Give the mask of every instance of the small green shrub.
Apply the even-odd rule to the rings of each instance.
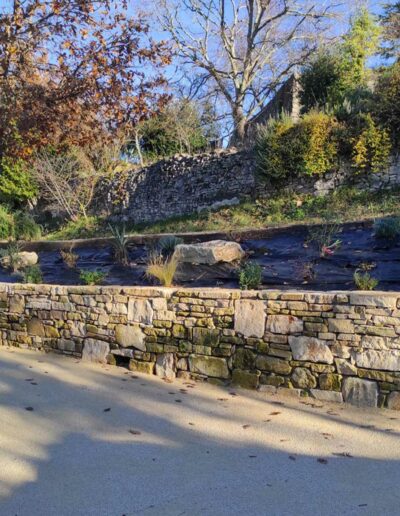
[[[19,159],[16,160],[8,157],[2,157],[0,161],[0,196],[7,202],[23,202],[33,198],[37,195],[37,188],[28,170],[27,165],[23,160]]]
[[[400,217],[391,217],[384,219],[376,220],[374,224],[374,233],[375,237],[379,239],[392,240],[396,240],[400,235]]]
[[[153,253],[150,257],[146,269],[146,275],[149,277],[153,277],[157,279],[163,286],[168,287],[172,286],[174,278],[178,264],[177,260],[172,256],[164,259],[161,253]]]
[[[51,240],[60,239],[70,239],[89,238],[97,236],[99,232],[99,226],[98,228],[99,220],[97,217],[82,217],[75,221],[70,221],[64,226],[60,229],[51,235]]]
[[[61,249],[60,252],[61,257],[66,266],[71,269],[76,268],[77,262],[79,258],[79,255],[74,253],[73,254],[72,247],[68,250],[69,249]]]
[[[6,208],[0,205],[0,239],[8,239],[14,236],[14,219],[13,217]]]
[[[28,241],[35,240],[39,239],[42,235],[41,228],[35,221],[31,215],[23,211],[18,211],[14,216],[14,226],[15,238],[19,240],[24,240]]]
[[[356,271],[353,277],[355,285],[358,290],[361,290],[370,291],[375,289],[379,282],[376,278],[372,277],[368,272],[361,273],[363,272]]]
[[[239,274],[239,285],[242,290],[256,289],[259,288],[262,282],[262,267],[256,263],[248,262],[240,269]]]
[[[392,147],[388,131],[380,127],[375,123],[370,114],[363,115],[363,127],[360,133],[352,139],[352,144],[353,148],[352,155],[352,165],[357,172],[376,173],[382,171],[390,165],[390,159]]]
[[[43,276],[39,265],[33,265],[25,268],[23,272],[23,277],[24,283],[26,283],[39,284],[43,282]]]
[[[84,283],[84,284],[93,286],[94,285],[98,285],[102,283],[106,277],[108,275],[104,272],[99,270],[94,271],[82,270],[80,272],[80,278]]]
[[[167,235],[167,236],[160,238],[160,239],[158,243],[157,248],[161,254],[169,256],[173,254],[174,251],[176,246],[183,243],[183,239],[179,237],[177,237],[173,235]]]
[[[119,228],[110,224],[109,227],[111,232],[113,236],[113,243],[112,243],[114,250],[114,254],[115,260],[123,266],[127,266],[129,262],[128,251],[128,239],[126,235],[125,225]]]

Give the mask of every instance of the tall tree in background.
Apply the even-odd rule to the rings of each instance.
[[[249,118],[262,107],[281,82],[317,48],[318,38],[326,29],[328,20],[332,14],[331,2],[318,2],[310,3],[306,0],[160,0],[160,19],[162,26],[171,36],[177,54],[185,65],[191,65],[196,69],[202,70],[204,80],[208,83],[210,97],[215,94],[226,106],[238,141],[243,140]]]
[[[49,145],[85,145],[124,124],[135,122],[150,110],[158,108],[165,98],[158,89],[164,82],[157,68],[169,62],[170,54],[165,44],[152,41],[148,34],[148,27],[143,19],[128,17],[129,0],[11,0],[9,9],[4,9],[0,16],[0,155],[28,157],[38,147]]]
[[[385,44],[382,48],[382,52],[385,57],[399,59],[400,55],[400,2],[398,1],[393,4],[384,4],[384,14],[380,18],[383,29],[383,39]]]

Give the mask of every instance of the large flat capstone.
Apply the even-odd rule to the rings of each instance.
[[[265,322],[266,318],[264,301],[258,300],[249,300],[246,299],[242,300],[237,300],[235,306],[235,318],[234,327],[235,331],[246,337],[256,337],[260,338],[263,337],[265,330]]]
[[[296,336],[289,336],[289,343],[292,350],[294,359],[301,361],[306,361],[331,364],[333,363],[333,355],[328,345],[322,340],[317,338],[304,336],[294,337]]]
[[[180,244],[176,246],[174,256],[178,262],[213,265],[219,262],[231,262],[242,259],[245,254],[239,243],[220,240],[215,240],[207,242],[203,242],[195,244]]]
[[[376,382],[352,377],[348,377],[343,381],[342,392],[344,401],[351,404],[362,407],[376,407],[378,402],[378,386]]]

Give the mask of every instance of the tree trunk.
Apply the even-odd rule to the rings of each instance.
[[[232,140],[232,144],[236,146],[241,147],[244,143],[246,135],[246,131],[247,121],[242,109],[238,108],[233,111],[234,127],[234,131]]]

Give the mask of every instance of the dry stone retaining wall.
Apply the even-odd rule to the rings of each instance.
[[[113,363],[125,361],[132,370],[172,378],[176,376],[225,383],[231,382],[246,387],[273,391],[277,388],[285,388],[323,400],[346,401],[357,405],[382,406],[400,409],[400,293],[370,293],[348,292],[314,293],[270,291],[252,291],[131,287],[84,287],[0,284],[0,334],[3,345],[49,349],[82,357],[87,360]]]

